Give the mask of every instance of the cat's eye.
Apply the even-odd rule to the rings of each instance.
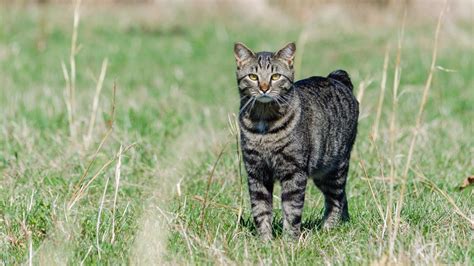
[[[258,78],[258,76],[254,74],[249,74],[248,77],[252,80],[256,81]]]
[[[276,80],[280,79],[281,75],[279,74],[273,74],[271,77],[272,80]]]

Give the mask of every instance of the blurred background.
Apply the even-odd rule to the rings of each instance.
[[[457,191],[457,185],[474,171],[473,107],[474,97],[474,2],[470,0],[363,0],[313,0],[238,1],[132,0],[75,1],[57,0],[0,0],[0,259],[7,265],[30,261],[41,264],[95,264],[175,262],[181,264],[239,264],[243,261],[258,264],[383,264],[389,262],[407,264],[470,264],[472,260],[472,190]],[[256,51],[275,51],[291,41],[296,41],[297,51],[295,65],[297,78],[327,74],[336,69],[345,69],[351,76],[361,108],[358,137],[353,153],[348,188],[352,223],[331,233],[319,232],[314,225],[320,217],[323,203],[320,193],[313,187],[308,188],[304,222],[307,236],[296,248],[281,240],[264,247],[253,235],[243,169],[237,155],[235,116],[239,111],[233,45],[238,40]],[[397,214],[393,197],[405,196],[404,210]],[[417,132],[413,156],[407,161],[413,132]],[[426,100],[419,127],[416,123],[422,100]],[[279,198],[275,197],[276,221],[281,218]],[[443,12],[439,37],[435,38],[439,15]],[[391,221],[398,221],[399,228],[386,227]],[[434,75],[431,84],[426,86],[430,71]],[[436,61],[432,70],[431,65],[435,46]],[[406,184],[406,194],[399,192]]]

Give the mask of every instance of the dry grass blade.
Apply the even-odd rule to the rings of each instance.
[[[100,95],[107,70],[108,61],[109,60],[105,59],[102,63],[101,71],[99,77],[99,79],[96,86],[96,90],[93,101],[92,107],[91,116],[88,129],[88,132],[85,138],[85,144],[86,148],[89,146],[91,138],[92,138],[92,134],[95,123],[96,118],[99,104]]]
[[[70,57],[70,68],[69,91],[69,102],[71,110],[71,126],[70,124],[71,132],[71,137],[75,138],[76,134],[77,136],[74,117],[75,115],[75,103],[76,69],[76,62],[75,58],[77,53],[77,45],[78,29],[80,18],[80,10],[81,0],[76,0],[74,9],[73,30],[71,42]]]
[[[204,199],[203,206],[201,210],[200,218],[201,222],[200,228],[203,229],[205,214],[208,204],[208,200],[209,192],[213,177],[218,163],[223,155],[225,150],[227,146],[227,144],[225,144],[218,155],[217,159],[216,160],[208,177],[208,179],[206,191]]]
[[[193,252],[193,246],[191,241],[188,236],[186,232],[186,230],[183,225],[181,221],[178,220],[178,223],[180,228],[180,232],[183,236],[186,241],[187,247],[189,251],[189,255],[192,256]]]
[[[79,185],[83,182],[88,173],[89,173],[90,169],[96,160],[97,156],[102,149],[103,146],[105,142],[108,138],[112,130],[111,131],[111,127],[106,133],[102,139],[92,158],[82,175],[79,181],[76,185],[75,187],[75,191],[73,193],[71,200],[76,197],[80,189]]]
[[[384,169],[384,159],[380,152],[377,144],[373,137],[373,135],[372,134],[369,138],[375,150],[376,155],[379,165],[380,174],[382,179],[383,185],[384,193],[387,197],[388,193],[386,179]],[[383,227],[380,234],[381,235],[381,239],[382,241],[384,237],[388,226],[388,221],[391,214],[390,212],[390,208],[387,206],[385,213],[385,214],[382,218],[384,222]]]
[[[82,198],[85,192],[96,178],[110,165],[120,156],[127,152],[128,150],[134,146],[136,145],[134,144],[136,143],[128,145],[125,149],[123,149],[122,153],[118,154],[104,164],[94,175],[87,183],[81,186],[78,192],[75,197],[73,197],[68,206],[69,211],[73,206],[74,206],[76,202]]]
[[[115,117],[116,99],[116,83],[114,82],[113,90],[112,105],[110,114],[111,114],[110,120],[106,122],[109,129],[111,129],[113,126],[115,121]]]
[[[30,231],[29,230],[27,235],[28,239],[28,265],[31,266],[33,265],[33,247],[32,232]]]
[[[106,133],[102,139],[95,152],[91,160],[82,175],[80,179],[76,185],[72,196],[68,204],[68,209],[69,211],[72,207],[72,203],[75,198],[77,198],[77,196],[80,191],[80,185],[84,181],[92,166],[96,160],[97,156],[102,149],[104,144],[113,130],[113,125],[115,117],[115,107],[116,97],[115,99],[116,93],[116,86],[114,83],[113,92],[111,116],[111,118],[110,125]]]
[[[209,205],[212,205],[216,207],[225,209],[230,210],[238,214],[239,212],[240,214],[240,209],[236,207],[230,206],[223,204],[215,202],[209,201],[207,201],[208,206]],[[205,201],[206,200],[202,197],[198,195],[194,195],[192,198],[192,199],[197,201],[201,203],[204,203]]]
[[[96,229],[96,246],[99,259],[101,259],[101,250],[99,240],[99,233],[101,218],[102,212],[106,194],[107,191],[110,178],[110,177],[111,176],[107,175],[106,181],[101,199],[99,206],[98,214],[97,218]]]
[[[235,122],[235,114],[230,115],[229,113],[228,116],[228,128],[232,137],[233,136],[236,134],[238,134],[238,123]]]
[[[361,82],[360,83],[358,87],[358,93],[356,97],[360,105],[362,105],[362,103],[366,88],[372,83],[372,80],[368,79],[370,80],[364,80]]]
[[[380,152],[380,151],[377,144],[374,139],[373,136],[369,136],[369,138],[375,150],[375,151],[379,166],[380,174],[383,184],[384,192],[387,196],[388,190],[387,192],[387,187],[385,174],[384,167],[384,159]]]
[[[81,266],[84,265],[85,260],[86,260],[90,253],[93,247],[92,245],[91,245],[85,255],[83,259],[81,260],[80,264]]]
[[[416,124],[413,133],[410,144],[406,164],[403,172],[402,179],[403,177],[400,191],[400,195],[397,203],[396,210],[395,218],[394,238],[396,238],[397,233],[400,221],[399,219],[401,210],[403,207],[404,198],[404,194],[406,190],[406,185],[411,162],[414,149],[416,142],[417,136],[421,125],[423,113],[428,98],[428,94],[430,90],[433,74],[435,70],[437,55],[440,29],[447,5],[447,1],[445,1],[445,4],[439,15],[436,29],[434,42],[434,46],[432,54],[432,59],[430,69],[426,83],[423,92],[423,94],[418,113],[416,120]]]
[[[73,126],[73,117],[72,108],[71,91],[71,87],[69,74],[66,66],[64,62],[65,61],[61,61],[61,66],[64,78],[66,84],[65,89],[65,94],[64,92],[65,98],[65,102],[68,114],[68,119],[70,135],[71,137],[73,134],[74,129]]]
[[[420,127],[422,122],[423,114],[428,97],[434,72],[436,68],[437,53],[438,51],[439,35],[442,22],[447,4],[447,1],[445,1],[445,5],[440,14],[438,20],[435,34],[434,47],[432,53],[432,59],[428,77],[425,84],[422,98],[417,116],[416,121],[415,129],[413,131],[412,138],[410,144],[406,163],[403,174],[403,178],[405,179],[409,171],[413,153]]]
[[[233,112],[232,116],[232,120],[229,115],[229,124],[232,129],[233,127],[232,133],[233,131],[233,135],[235,138],[236,146],[237,168],[237,173],[239,180],[239,207],[238,212],[235,229],[234,233],[236,233],[238,229],[240,220],[242,216],[243,212],[243,186],[242,163],[242,157],[240,145],[240,131],[239,124],[237,116]]]
[[[378,211],[380,215],[382,220],[384,220],[384,216],[382,208],[378,198],[375,195],[375,193],[371,184],[369,176],[363,160],[360,160],[359,163],[363,171],[370,190],[375,203]]]
[[[389,46],[387,45],[384,58],[383,71],[381,83],[380,92],[377,108],[376,116],[375,121],[373,125],[372,132],[373,140],[376,141],[378,137],[378,132],[382,109],[385,96],[386,82],[387,78],[387,74],[389,59]]]
[[[295,67],[297,76],[297,80],[300,77],[301,73],[300,69],[301,69],[302,62],[305,48],[309,35],[309,33],[307,29],[304,29],[299,35],[297,43],[298,46],[297,51],[299,51],[299,53],[295,60]]]
[[[461,210],[456,204],[452,198],[444,191],[441,189],[433,182],[420,172],[412,168],[411,169],[416,175],[424,180],[427,185],[434,189],[444,197],[446,198],[449,203],[453,206],[455,212],[460,216],[470,223],[471,230],[472,229],[474,229],[474,220],[466,215]]]
[[[123,147],[121,144],[120,147],[118,154],[118,158],[115,170],[115,190],[113,203],[112,220],[112,230],[111,243],[114,243],[115,239],[115,219],[116,205],[118,196],[118,192],[120,183],[121,173],[121,166]]]
[[[405,24],[407,15],[407,11],[405,10],[401,28],[399,35],[397,49],[396,63],[395,67],[393,84],[392,107],[389,130],[390,132],[390,176],[389,199],[387,205],[387,220],[388,228],[390,233],[389,250],[389,254],[390,258],[393,258],[394,247],[396,235],[393,230],[393,223],[392,210],[394,199],[394,185],[396,173],[395,160],[396,153],[395,149],[396,135],[396,115],[398,111],[398,90],[400,82],[400,78],[401,66],[400,68],[401,59],[402,43],[404,36]]]

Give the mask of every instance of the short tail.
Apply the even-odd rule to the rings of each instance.
[[[350,78],[349,74],[346,71],[342,70],[338,70],[331,72],[327,77],[338,81],[342,83],[346,86],[352,90],[353,90],[353,85]]]

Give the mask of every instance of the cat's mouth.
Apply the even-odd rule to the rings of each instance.
[[[260,95],[255,99],[258,101],[262,103],[268,103],[274,100],[273,99],[273,98],[267,95]]]

